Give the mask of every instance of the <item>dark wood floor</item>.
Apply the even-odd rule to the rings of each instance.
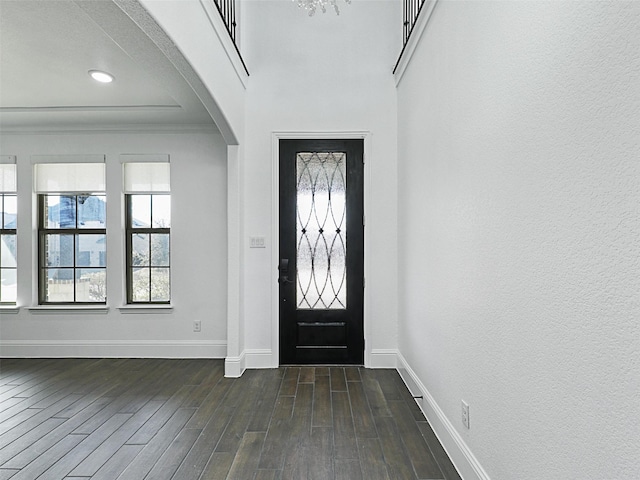
[[[92,480],[194,479],[282,480],[333,479],[349,480],[400,479],[460,479],[395,370],[370,370],[354,367],[290,367],[271,370],[251,370],[238,379],[223,379],[223,361],[216,360],[101,359],[1,359],[0,364],[0,480]]]

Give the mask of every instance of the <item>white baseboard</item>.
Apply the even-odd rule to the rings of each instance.
[[[398,351],[395,349],[373,349],[369,352],[365,352],[365,368],[397,368]]]
[[[230,357],[228,355],[225,359],[225,377],[230,378],[240,378],[246,369],[245,354],[243,351],[239,356],[235,357]]]
[[[252,350],[245,350],[246,369],[266,369],[277,368],[278,364],[273,357],[273,353],[271,349],[256,349]]]
[[[241,376],[246,369],[266,369],[277,368],[278,366],[273,357],[272,350],[268,349],[255,349],[251,350],[245,350],[237,357],[227,357],[225,360],[225,377],[232,378],[237,378]]]
[[[397,359],[398,363],[398,371],[412,394],[417,396],[422,395],[422,400],[418,399],[418,403],[433,430],[461,476],[465,480],[491,480],[488,475],[437,403],[402,355],[398,353]]]
[[[0,357],[35,358],[224,358],[226,354],[226,342],[221,341],[82,341],[15,340],[0,341]]]
[[[243,351],[239,357],[227,357],[225,364],[225,376],[233,378],[239,377],[247,369],[269,369],[279,367],[271,349],[253,349]],[[397,368],[398,351],[394,349],[378,349],[366,353],[365,364],[367,368]]]

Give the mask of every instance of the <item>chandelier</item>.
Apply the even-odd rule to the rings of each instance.
[[[294,2],[297,1],[299,7],[304,8],[309,12],[309,16],[313,16],[319,7],[323,13],[326,13],[328,4],[329,5],[333,6],[337,15],[339,15],[339,8],[337,4],[337,0],[293,0]],[[345,0],[346,3],[351,3],[351,0]]]

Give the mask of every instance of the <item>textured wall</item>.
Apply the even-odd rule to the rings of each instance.
[[[460,2],[440,1],[399,87],[399,191],[400,351],[492,479],[637,479],[640,474],[640,68],[640,2]],[[460,399],[471,404],[471,429],[465,430],[460,420]]]

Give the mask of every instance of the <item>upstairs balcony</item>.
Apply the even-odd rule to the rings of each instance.
[[[425,0],[403,0],[403,21],[402,25],[403,37],[403,48],[399,55],[398,62],[400,62],[418,19],[426,3],[434,4],[435,0],[428,2]],[[248,70],[242,59],[236,38],[236,34],[238,25],[237,20],[237,0],[213,0],[216,6],[228,33],[248,75]],[[339,15],[339,8],[335,0],[293,0],[298,2],[299,6],[306,6],[312,16],[318,8],[322,11],[326,13],[326,4],[332,5]],[[397,67],[394,70],[394,74]]]

